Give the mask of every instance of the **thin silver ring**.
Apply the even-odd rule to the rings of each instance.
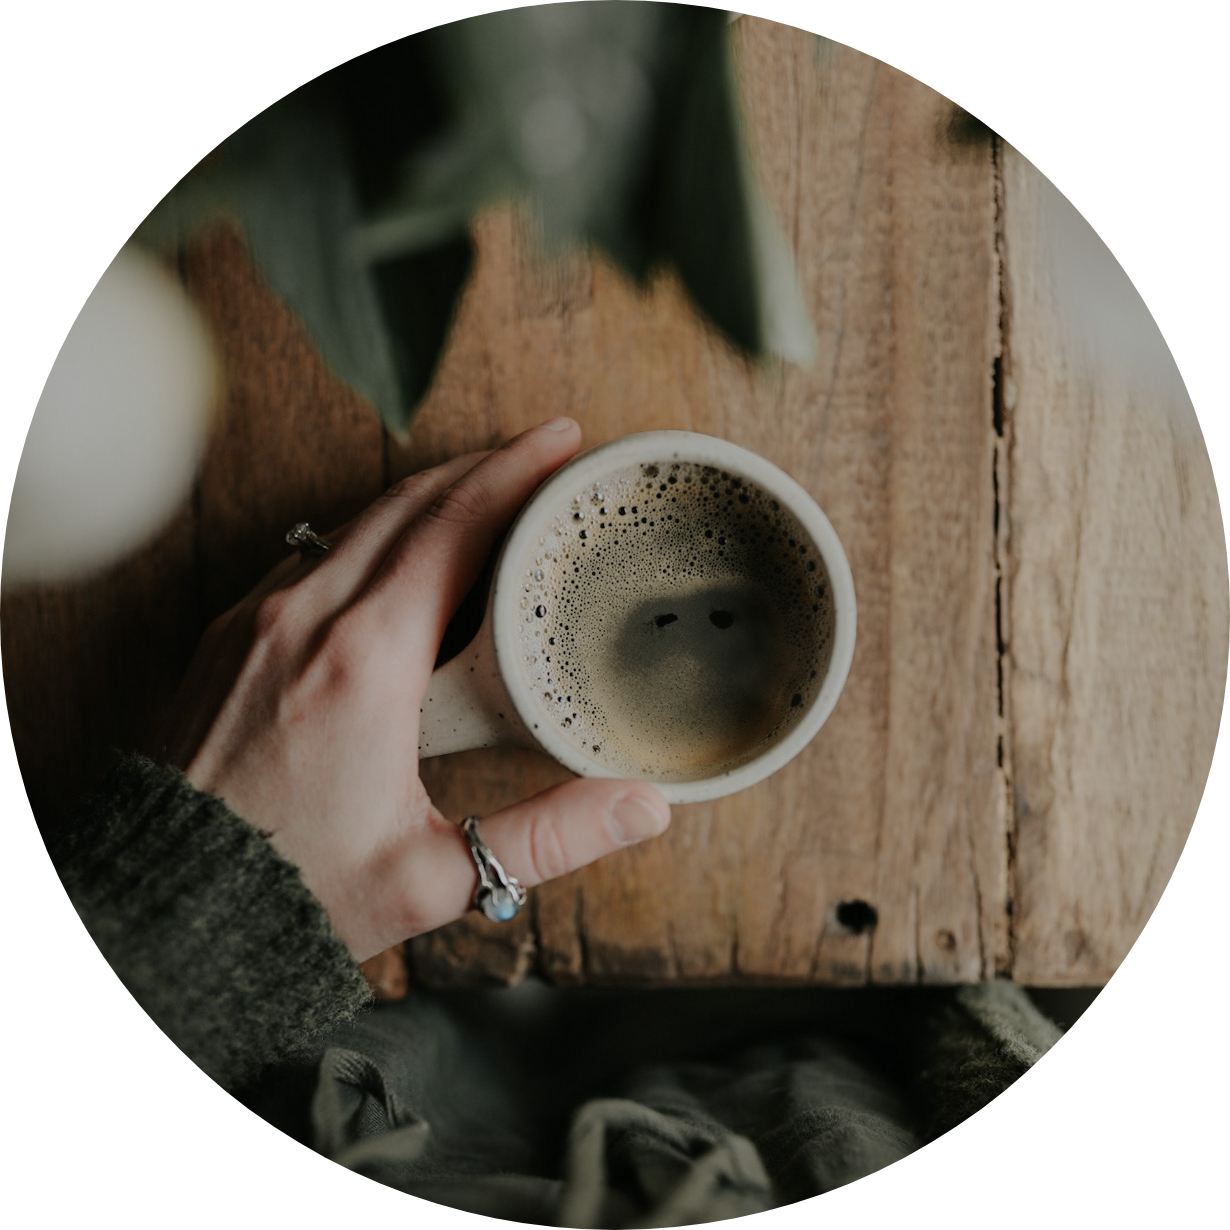
[[[295,524],[286,533],[285,540],[288,545],[296,547],[304,558],[318,558],[330,550],[329,544],[319,537],[310,527],[309,523],[303,521]]]
[[[527,899],[527,890],[513,877],[508,875],[479,834],[478,827],[481,816],[471,815],[462,820],[461,828],[480,878],[471,906],[493,922],[506,922],[515,917]]]

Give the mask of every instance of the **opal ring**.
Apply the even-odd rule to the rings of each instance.
[[[506,922],[515,917],[527,898],[526,889],[513,877],[509,876],[479,834],[479,815],[470,815],[462,821],[461,830],[466,839],[471,856],[478,872],[479,882],[474,895],[473,907],[491,921]]]

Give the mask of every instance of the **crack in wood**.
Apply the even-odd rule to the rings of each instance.
[[[1010,527],[1008,519],[1008,489],[1010,475],[1013,406],[1008,403],[1007,383],[1011,365],[1009,334],[1010,311],[1007,283],[1006,231],[1004,222],[1005,190],[1002,137],[993,136],[991,146],[994,192],[994,249],[998,305],[996,350],[992,371],[992,422],[995,433],[992,458],[997,710],[997,766],[1004,830],[1004,912],[1006,932],[1003,960],[996,951],[994,974],[1011,976],[1015,961],[1016,821],[1012,775],[1008,693],[1010,682],[1009,636],[1007,626],[1010,576],[1007,567]],[[983,978],[989,975],[982,939],[982,919],[979,907],[979,933]]]

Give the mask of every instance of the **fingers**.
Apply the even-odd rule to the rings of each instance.
[[[302,559],[290,556],[270,572],[248,598],[256,601],[277,589],[292,585],[303,589],[313,608],[325,617],[344,607],[367,583],[406,528],[448,488],[488,455],[486,451],[466,454],[410,476],[393,485],[362,513],[325,537],[332,549],[315,563],[308,574],[304,576]]]
[[[479,574],[497,538],[541,482],[577,452],[580,442],[580,427],[572,420],[564,417],[522,433],[472,467],[446,490],[410,525],[379,568],[363,596],[366,617],[386,627],[398,629],[400,643],[438,645],[446,624]]]
[[[660,793],[647,783],[578,778],[483,819],[481,835],[508,872],[527,887],[559,877],[619,849],[661,835],[670,823],[670,808]]]
[[[574,779],[481,820],[480,834],[504,869],[527,887],[557,878],[615,851],[660,835],[670,824],[670,808],[660,793],[648,783],[603,779]],[[431,882],[410,887],[415,931],[431,929],[462,916],[472,904],[478,878],[465,839],[456,826],[444,822],[416,841],[406,873],[411,876],[429,866],[432,870]]]
[[[356,559],[374,547],[390,546],[396,535],[425,510],[439,494],[490,454],[490,449],[465,454],[404,478],[391,486],[373,505],[326,537],[334,547],[333,558],[341,558],[341,547],[346,546],[346,554]]]
[[[207,679],[208,703],[201,707],[201,721],[210,718],[262,628],[293,646],[310,646],[314,634],[332,622],[335,630],[357,633],[352,642],[377,647],[386,662],[393,651],[409,656],[428,672],[445,625],[478,573],[501,529],[545,477],[577,451],[580,428],[568,418],[523,433],[495,453],[469,453],[401,481],[352,521],[327,536],[331,551],[309,564],[293,553],[272,569],[250,594],[216,621],[208,637],[230,665],[223,671],[210,654],[212,684]],[[177,732],[169,741],[190,751],[200,739]],[[369,589],[392,600],[381,603],[355,602]],[[393,633],[377,640],[370,633]]]

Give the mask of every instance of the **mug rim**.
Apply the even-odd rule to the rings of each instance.
[[[548,755],[579,776],[617,778],[627,776],[585,753],[553,728],[521,672],[517,611],[522,569],[545,525],[559,512],[561,498],[591,480],[632,465],[674,460],[716,466],[752,482],[783,504],[808,534],[825,564],[834,600],[834,636],[825,678],[794,725],[783,737],[746,762],[716,774],[679,782],[644,778],[672,803],[705,801],[733,793],[761,781],[794,758],[813,739],[832,712],[849,675],[856,635],[856,604],[853,579],[846,554],[828,518],[800,484],[766,458],[722,438],[681,430],[657,430],[628,435],[599,444],[577,455],[548,478],[523,507],[505,541],[495,572],[490,609],[497,670],[526,731]]]

